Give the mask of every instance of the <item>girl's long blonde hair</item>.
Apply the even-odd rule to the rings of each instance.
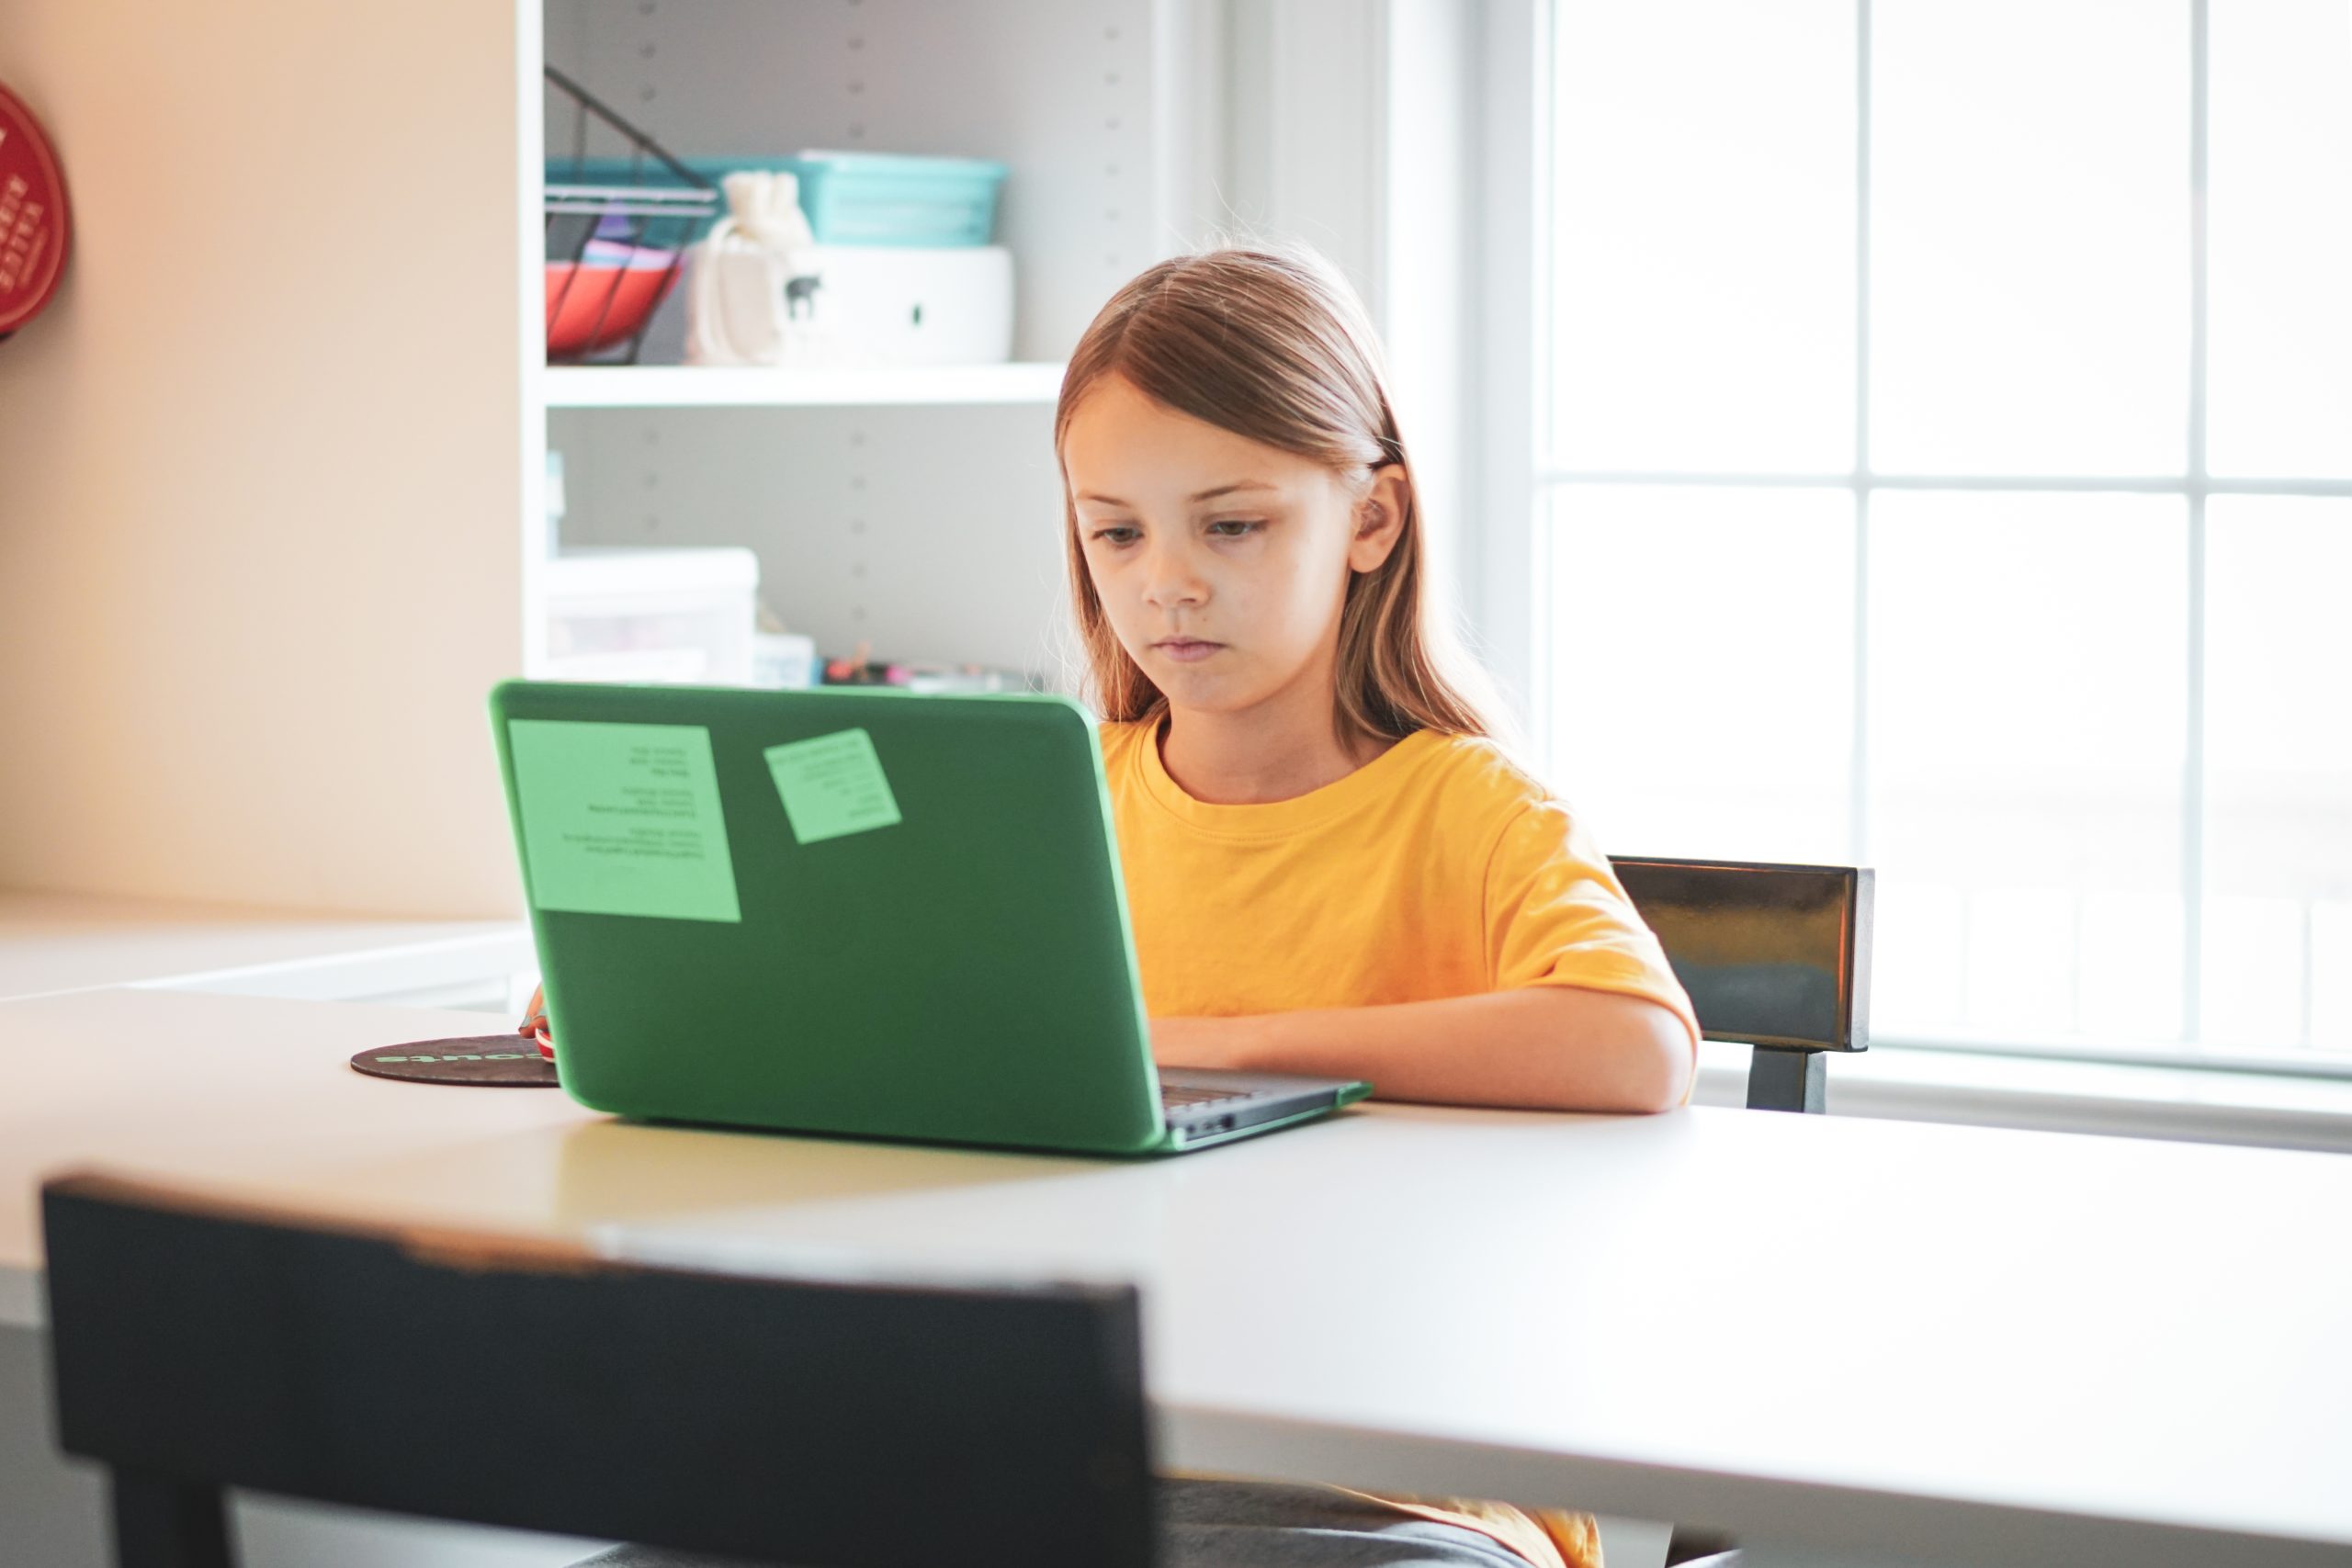
[[[1420,497],[1394,416],[1379,341],[1352,289],[1331,264],[1306,247],[1223,247],[1159,263],[1128,283],[1098,313],[1069,358],[1053,432],[1058,463],[1072,414],[1101,379],[1119,375],[1159,404],[1251,440],[1315,460],[1341,474],[1359,499],[1372,489],[1375,469],[1393,464],[1405,468],[1405,515],[1396,545],[1382,565],[1348,581],[1339,629],[1335,720],[1340,730],[1394,741],[1421,728],[1472,737],[1499,734],[1483,675],[1456,652],[1447,626],[1429,610]],[[1154,720],[1166,712],[1167,700],[1117,641],[1087,569],[1064,465],[1066,546],[1076,626],[1096,709],[1107,721]]]

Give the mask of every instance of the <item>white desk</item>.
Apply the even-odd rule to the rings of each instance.
[[[0,998],[128,986],[335,1000],[382,998],[436,1008],[513,1007],[514,976],[536,968],[528,930],[520,920],[426,920],[352,916],[216,903],[0,889]],[[0,1278],[0,1563],[38,1562],[44,1568],[100,1568],[107,1559],[102,1512],[94,1478],[60,1461],[50,1448],[42,1337],[6,1320],[12,1294],[28,1299],[25,1280]],[[428,1561],[473,1568],[547,1568],[570,1560],[551,1540],[519,1553],[488,1550],[481,1533],[311,1518],[297,1505],[257,1501],[238,1509],[253,1568],[331,1560],[356,1568]],[[0,1085],[0,1122],[6,1122],[10,1090]]]
[[[26,1322],[38,1305],[34,1181],[60,1167],[96,1161],[325,1213],[586,1238],[616,1254],[764,1269],[858,1265],[1135,1277],[1146,1289],[1148,1377],[1169,1463],[1410,1490],[1474,1493],[1723,1526],[1799,1561],[2281,1568],[2352,1561],[2352,1161],[2319,1155],[1724,1111],[1620,1120],[1387,1108],[1170,1161],[1124,1164],[638,1127],[604,1121],[546,1091],[446,1089],[361,1078],[342,1059],[367,1044],[480,1029],[480,1016],[119,989],[0,1005],[0,1318]]]
[[[115,986],[139,986],[337,999],[435,989],[536,967],[530,934],[525,922],[404,920],[163,900],[0,890],[0,998],[16,998]]]

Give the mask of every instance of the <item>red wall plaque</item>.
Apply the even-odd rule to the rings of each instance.
[[[28,109],[4,87],[0,87],[0,338],[15,331],[39,312],[55,291],[68,251],[68,217],[63,179],[52,148]]]

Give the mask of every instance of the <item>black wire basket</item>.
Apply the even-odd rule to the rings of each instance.
[[[678,280],[687,247],[719,209],[719,189],[563,73],[548,66],[551,135],[557,110],[567,116],[572,130],[568,159],[550,159],[545,192],[547,355],[548,363],[635,364],[654,314]],[[609,154],[591,156],[591,129],[618,146]]]

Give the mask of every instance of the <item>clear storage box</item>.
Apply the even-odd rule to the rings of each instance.
[[[548,679],[702,684],[749,684],[760,570],[753,551],[739,547],[681,548],[584,547],[562,550],[547,561]]]
[[[792,157],[686,158],[683,164],[715,186],[735,169],[793,173],[798,181],[800,205],[820,244],[914,247],[978,246],[989,243],[1008,164],[994,160],[808,149]],[[548,184],[683,189],[686,183],[661,164],[624,158],[550,158],[546,164]],[[707,234],[711,219],[702,217],[684,226],[679,243],[690,243]]]

